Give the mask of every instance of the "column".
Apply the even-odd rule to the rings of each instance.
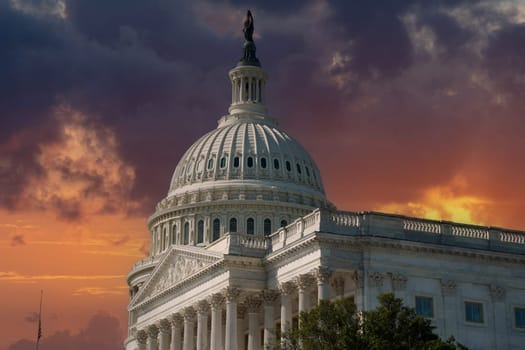
[[[299,301],[298,309],[299,313],[308,311],[309,307],[309,303],[308,288],[313,284],[314,280],[313,276],[309,274],[304,274],[297,277],[295,282],[298,288],[298,303]]]
[[[336,293],[336,298],[339,299],[343,298],[344,294],[344,278],[341,276],[337,276],[339,277],[334,278],[331,284],[334,289]]]
[[[183,323],[183,317],[179,314],[177,313],[172,316],[171,321],[171,341],[170,350],[181,350],[181,346],[182,340],[181,335]]]
[[[237,307],[237,345],[238,349],[244,350],[245,348],[245,331],[246,327],[245,318],[247,308],[243,304],[239,304]]]
[[[227,287],[225,291],[226,305],[226,321],[225,344],[225,350],[237,350],[237,299],[240,293],[240,290],[234,287]]]
[[[138,345],[138,350],[147,350],[147,343],[148,335],[146,331],[144,330],[139,330],[137,333],[136,337]]]
[[[197,321],[197,350],[208,350],[208,316],[209,306],[208,301],[202,300],[198,302],[197,308],[198,312]]]
[[[222,350],[222,343],[221,339],[222,331],[222,306],[224,301],[224,297],[219,293],[217,293],[212,295],[210,299],[211,311],[211,321],[210,350]]]
[[[159,350],[169,350],[169,342],[171,330],[171,326],[169,321],[166,319],[161,319],[158,326],[160,331],[159,344]]]
[[[456,282],[452,280],[441,280],[442,293],[443,297],[444,317],[444,337],[442,338],[447,338],[452,335],[457,337],[457,326],[458,318],[457,311],[458,307],[456,297]]]
[[[283,335],[288,331],[292,324],[292,314],[291,297],[293,293],[294,293],[296,289],[294,283],[290,282],[285,282],[280,285],[281,297],[281,339],[283,339]]]
[[[508,339],[508,330],[506,326],[506,316],[505,303],[506,293],[505,289],[501,286],[493,285],[489,285],[494,311],[494,318],[493,322],[494,326],[494,334],[495,336],[494,343],[496,347],[495,350],[503,350],[509,348]],[[487,312],[487,318],[489,317]],[[510,316],[513,317],[514,315]]]
[[[264,303],[264,349],[270,348],[275,345],[275,324],[274,305],[276,300],[278,296],[277,292],[273,290],[263,290],[262,296]]]
[[[249,329],[248,340],[248,350],[259,350],[260,348],[259,318],[259,312],[261,304],[261,299],[257,296],[250,296],[246,298],[245,303],[248,313],[248,325]]]
[[[147,330],[148,334],[148,350],[157,350],[158,346],[157,337],[159,333],[159,328],[155,325],[150,325]]]
[[[317,279],[318,289],[318,302],[322,300],[329,300],[329,278],[331,273],[330,270],[324,267],[319,267],[314,270],[315,275]]]
[[[195,312],[193,307],[188,307],[184,309],[184,325],[183,346],[183,350],[195,350],[194,341],[194,328]]]
[[[361,270],[355,270],[351,276],[351,279],[354,285],[354,302],[358,311],[363,311],[365,310],[364,305],[365,301],[364,294],[364,272]]]
[[[255,83],[255,89],[254,96],[253,100],[256,102],[259,102],[258,94],[259,94],[258,86],[259,84],[259,78],[255,78],[254,85]]]

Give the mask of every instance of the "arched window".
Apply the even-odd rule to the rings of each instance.
[[[271,234],[271,220],[267,218],[264,220],[263,231],[265,236]]]
[[[209,159],[208,164],[208,170],[209,170],[213,169],[213,165],[214,163],[213,159]]]
[[[189,228],[189,222],[186,222],[184,225],[184,243],[182,243],[186,245],[189,244],[189,233],[190,235]]]
[[[285,220],[281,220],[280,226],[283,227],[287,226],[287,221]]]
[[[239,157],[237,156],[234,158],[233,165],[236,169],[237,168],[239,167]]]
[[[279,169],[280,167],[279,159],[274,159],[274,167],[275,169]]]
[[[301,173],[301,167],[299,163],[296,164],[297,170],[297,171],[300,175]]]
[[[216,218],[213,222],[213,235],[212,240],[214,241],[220,238],[220,219]]]
[[[229,232],[237,232],[237,219],[235,218],[231,218],[229,224]]]
[[[197,237],[197,243],[203,243],[204,241],[204,222],[203,220],[199,220],[198,222]]]
[[[286,161],[286,169],[287,171],[291,171],[291,165],[289,161]]]
[[[252,157],[248,157],[247,160],[247,166],[250,168],[254,167],[253,166],[253,159]]]
[[[220,168],[225,168],[226,166],[226,157],[222,157],[220,161]]]
[[[252,235],[254,234],[254,219],[252,218],[248,218],[246,224],[246,233]]]
[[[175,244],[176,244],[177,230],[177,229],[176,225],[173,225],[172,232],[172,243]]]
[[[261,168],[265,168],[267,167],[267,163],[266,158],[261,158],[260,162],[261,166]]]

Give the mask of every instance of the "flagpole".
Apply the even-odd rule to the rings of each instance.
[[[42,310],[42,304],[43,294],[43,290],[41,290],[40,306],[39,310],[38,319],[38,329],[37,333],[36,350],[40,349],[39,348],[39,343],[40,339],[42,336],[41,320]]]

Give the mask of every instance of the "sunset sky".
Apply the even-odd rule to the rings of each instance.
[[[253,10],[258,58],[269,75],[266,93],[268,108],[283,129],[300,141],[313,156],[321,170],[328,198],[341,210],[373,210],[525,230],[525,0],[478,1],[472,0],[285,1],[121,0],[0,0],[0,350],[34,350],[40,289],[44,291],[42,350],[91,349],[107,350],[120,349],[126,332],[128,292],[124,278],[134,262],[148,254],[149,244],[146,222],[156,203],[166,195],[171,175],[182,153],[199,137],[216,126],[217,119],[227,113],[231,90],[227,73],[242,55],[242,22],[247,9]]]

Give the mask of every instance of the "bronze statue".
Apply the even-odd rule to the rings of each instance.
[[[246,41],[253,42],[254,23],[253,18],[253,17],[250,10],[248,10],[247,13],[246,18],[244,22],[244,26],[243,30],[245,39]]]

